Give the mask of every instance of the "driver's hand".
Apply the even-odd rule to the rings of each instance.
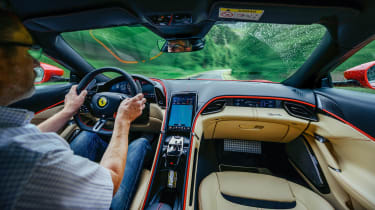
[[[72,116],[77,112],[84,102],[84,100],[87,94],[87,92],[88,91],[84,90],[79,94],[81,95],[77,95],[77,85],[73,85],[70,90],[68,94],[65,96],[65,100],[64,103],[65,103],[63,111],[68,114]]]
[[[143,95],[144,94],[139,94],[131,98],[129,98],[122,101],[118,108],[117,114],[116,117],[116,121],[120,120],[122,121],[129,122],[129,123],[133,121],[142,114],[142,110],[145,108],[145,104],[146,100]]]

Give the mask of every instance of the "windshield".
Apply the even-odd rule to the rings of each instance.
[[[144,26],[126,26],[62,33],[63,38],[82,56],[95,68],[110,66],[118,67],[132,74],[139,74],[150,77],[164,79],[181,79],[188,78],[195,79],[256,80],[267,80],[280,83],[294,73],[307,59],[320,42],[326,30],[324,26],[316,24],[312,25],[296,25],[253,23],[235,23],[233,24],[215,24],[205,37],[205,45],[204,49],[192,52],[176,53],[161,53],[158,44],[163,39]]]

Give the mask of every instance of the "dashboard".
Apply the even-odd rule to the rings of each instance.
[[[165,109],[168,115],[166,127],[166,131],[180,134],[190,132],[192,127],[192,122],[199,110],[204,115],[221,112],[226,107],[242,107],[255,108],[278,109],[284,110],[291,116],[310,121],[317,121],[317,119],[314,107],[315,101],[314,93],[310,90],[305,90],[297,89],[279,84],[231,81],[213,81],[191,80],[151,80],[146,77],[133,75],[134,80],[140,86],[145,97],[149,103],[156,103],[161,109]],[[100,91],[115,92],[126,94],[130,94],[130,84],[122,76],[109,81],[98,88]]]
[[[133,75],[133,77],[142,89],[142,91],[149,103],[153,103],[152,106],[157,116],[149,116],[153,119],[158,119],[159,125],[166,116],[166,122],[163,128],[159,126],[151,126],[154,132],[172,132],[176,133],[187,132],[191,132],[194,125],[191,123],[200,115],[208,115],[223,112],[227,107],[233,112],[227,113],[230,117],[238,112],[240,116],[249,112],[254,112],[258,116],[263,114],[274,120],[286,120],[290,118],[278,119],[281,116],[288,116],[309,122],[315,122],[319,120],[317,114],[322,113],[333,117],[337,116],[343,118],[340,109],[329,99],[319,95],[318,99],[312,89],[300,89],[276,83],[247,82],[237,81],[194,80],[151,80],[146,77]],[[119,77],[97,86],[97,90],[111,92],[129,93],[129,84],[123,78]],[[186,95],[189,93],[195,93],[194,101],[183,98],[175,99],[174,95]],[[285,114],[281,113],[283,110]]]
[[[109,90],[111,92],[118,92],[126,94],[130,94],[130,89],[129,85],[127,81],[121,81],[112,85]],[[155,96],[154,90],[154,86],[148,82],[147,81],[139,80],[135,80],[140,82],[142,88],[142,92],[146,98],[154,98]]]
[[[116,92],[130,95],[130,86],[128,82],[122,77],[118,77],[106,83],[106,84],[99,88],[101,92],[102,91]],[[143,95],[149,102],[154,103],[156,99],[155,98],[155,91],[153,82],[146,78],[137,77],[133,76],[134,80],[141,86]]]
[[[269,108],[281,108],[281,102],[280,100],[262,99],[251,99],[239,98],[235,98],[237,99],[232,99],[232,101],[229,100],[228,103],[233,106],[248,107],[252,107]]]
[[[142,92],[147,100],[152,103],[158,102],[156,98],[162,102],[157,104],[162,108],[165,108],[165,104],[161,104],[165,101],[165,96],[160,97],[160,91],[164,94],[170,94],[167,98],[170,105],[168,112],[175,113],[180,116],[186,113],[190,116],[191,111],[186,109],[193,109],[193,114],[190,118],[194,118],[194,113],[197,111],[211,99],[220,96],[229,96],[224,99],[226,106],[263,108],[286,108],[285,103],[278,99],[286,98],[303,101],[310,104],[315,104],[315,98],[313,92],[309,90],[298,90],[294,88],[285,86],[281,84],[258,83],[252,82],[225,81],[211,81],[189,80],[174,80],[152,81],[146,77],[133,75],[134,80],[141,86]],[[130,85],[124,78],[118,77],[108,82],[100,88],[102,91],[117,92],[126,94],[130,94]],[[177,128],[181,125],[187,125],[190,123],[184,122],[176,122],[179,120],[171,119],[172,121],[167,126],[167,128]],[[183,97],[180,95],[189,92],[197,93],[195,97]],[[161,83],[167,86],[166,93],[164,93]],[[188,130],[190,126],[181,126]],[[193,119],[185,118],[188,122]],[[299,109],[293,106],[293,110]],[[249,99],[247,96],[253,96]]]
[[[291,116],[307,120],[317,121],[314,109],[315,100],[314,93],[310,90],[301,90],[279,84],[231,81],[212,81],[190,80],[172,80],[154,81],[142,76],[136,75],[132,76],[142,89],[142,92],[149,103],[155,103],[162,109],[166,109],[169,117],[165,128],[171,132],[190,132],[192,125],[192,121],[195,117],[196,113],[201,109],[203,115],[220,112],[225,106],[257,108],[283,109]],[[106,83],[98,88],[102,91],[117,92],[126,94],[130,94],[130,84],[122,77],[118,77]],[[302,104],[297,102],[302,100]],[[167,107],[165,103],[169,104]]]

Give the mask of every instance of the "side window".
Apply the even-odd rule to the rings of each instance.
[[[339,88],[356,91],[363,92],[371,93],[375,94],[375,41],[372,42],[360,50],[348,59],[334,70],[331,74],[333,84],[335,88]]]
[[[69,82],[70,73],[69,70],[59,64],[49,57],[44,54],[38,59],[38,60],[40,64],[41,65],[35,68],[34,69],[36,73],[36,78],[34,82],[35,86],[48,85],[61,84]]]

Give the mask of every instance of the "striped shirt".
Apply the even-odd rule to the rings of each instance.
[[[4,107],[0,107],[0,209],[109,209],[112,199],[113,185],[110,173],[108,170],[98,164],[80,156],[74,155],[67,142],[55,133],[42,133],[35,125],[29,124],[34,114],[26,110]]]

